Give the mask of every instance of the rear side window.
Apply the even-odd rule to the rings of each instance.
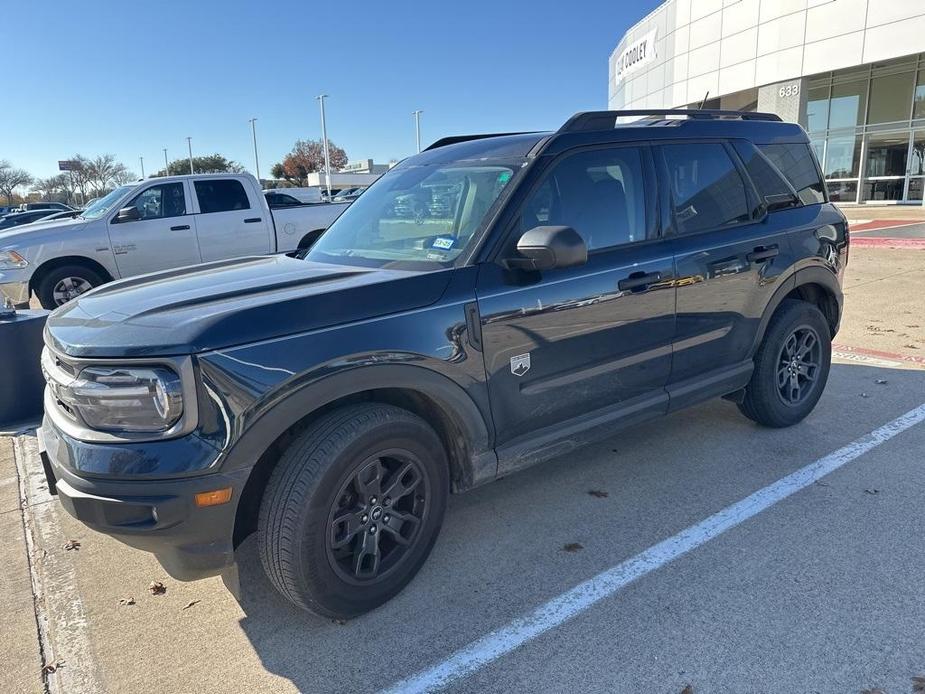
[[[662,154],[669,178],[675,217],[679,232],[686,234],[699,232],[750,221],[751,215],[745,184],[738,170],[723,145],[719,143],[690,143],[661,146]]]
[[[794,191],[774,164],[769,161],[752,143],[743,141],[735,141],[734,146],[744,164],[747,172],[760,196],[765,202],[769,209],[777,209],[799,205],[800,202]]]
[[[813,204],[825,202],[825,189],[818,169],[808,144],[795,143],[793,144],[781,144],[759,145],[759,148],[790,182],[804,204]]]
[[[211,213],[249,209],[250,205],[244,187],[239,181],[231,179],[210,180],[198,181],[194,183],[201,213]]]

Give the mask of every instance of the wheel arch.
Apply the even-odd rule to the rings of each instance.
[[[822,312],[828,324],[832,338],[837,334],[841,317],[843,294],[837,278],[832,272],[820,267],[811,267],[798,270],[785,280],[772,297],[762,316],[752,349],[753,355],[763,340],[772,316],[786,299],[802,300],[817,306]]]
[[[60,256],[48,260],[39,265],[33,273],[30,279],[29,284],[30,292],[35,293],[40,283],[48,273],[60,267],[71,265],[75,265],[87,267],[103,277],[105,282],[109,282],[114,280],[112,274],[99,262],[91,258],[84,256]]]
[[[356,402],[378,402],[395,405],[418,415],[434,428],[444,445],[449,459],[451,484],[454,492],[463,491],[494,479],[497,473],[497,457],[491,445],[489,426],[479,409],[465,390],[447,377],[425,368],[403,365],[383,365],[352,370],[330,376],[288,395],[263,413],[241,437],[229,456],[243,465],[256,460],[238,501],[233,538],[235,547],[256,528],[257,513],[268,480],[282,453],[310,422],[323,413]]]

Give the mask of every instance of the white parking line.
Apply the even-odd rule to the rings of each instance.
[[[599,574],[540,606],[530,614],[492,632],[454,653],[447,659],[393,685],[387,692],[403,693],[435,691],[473,673],[509,652],[578,615],[600,601],[615,594],[630,583],[704,544],[808,486],[913,426],[925,420],[925,403],[862,437],[771,484],[618,565]]]

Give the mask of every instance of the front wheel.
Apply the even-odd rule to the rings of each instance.
[[[786,300],[778,309],[771,320],[763,341],[755,358],[755,368],[739,408],[744,415],[756,422],[769,427],[785,427],[798,423],[813,410],[823,392],[829,372],[831,359],[831,337],[827,320],[816,306],[802,301]]]
[[[95,271],[83,265],[68,265],[52,269],[37,283],[36,294],[43,308],[52,310],[62,305],[95,287],[104,283],[104,279]]]
[[[282,594],[299,607],[326,617],[350,618],[368,611],[389,600],[409,583],[429,555],[442,524],[449,488],[448,462],[442,443],[434,431],[422,418],[395,406],[369,403],[344,407],[322,416],[290,445],[273,471],[262,499],[258,522],[258,551],[269,579]]]

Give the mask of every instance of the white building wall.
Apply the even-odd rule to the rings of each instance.
[[[701,101],[708,91],[710,99],[749,88],[925,51],[925,0],[669,0],[627,31],[609,59],[609,109],[678,107]],[[616,65],[623,50],[655,29],[655,58],[619,80]]]

